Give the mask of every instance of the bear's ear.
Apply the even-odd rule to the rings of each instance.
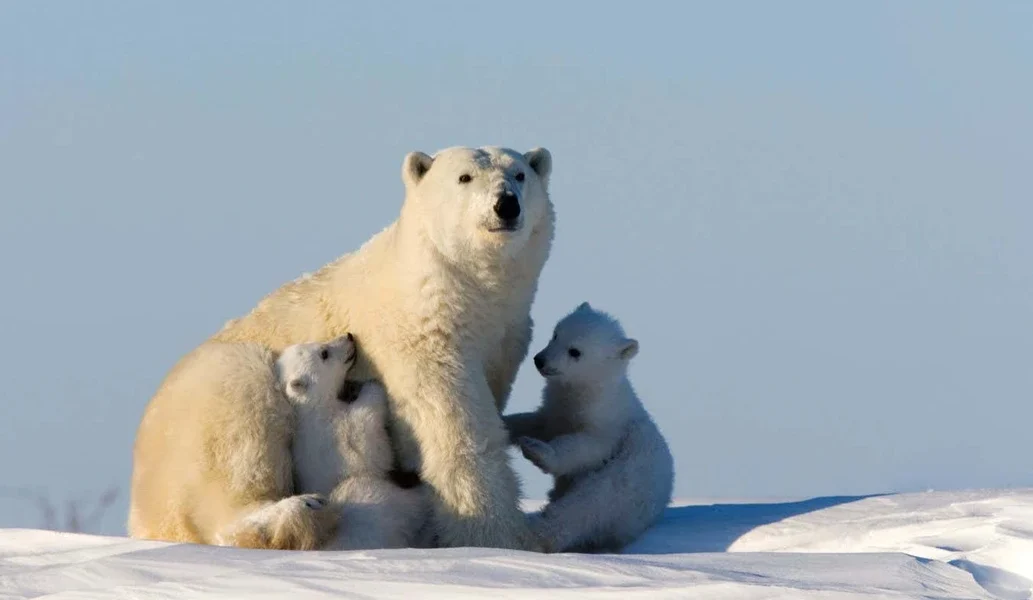
[[[586,301],[582,303],[577,307],[578,312],[579,311],[588,311],[592,310],[592,308],[589,303],[589,302]]]
[[[620,358],[623,360],[629,360],[638,354],[639,346],[638,342],[634,339],[624,339],[621,343],[621,347],[619,353]]]
[[[546,149],[541,147],[537,147],[524,154],[524,158],[528,164],[536,173],[538,177],[542,182],[543,186],[547,187],[552,167],[552,160],[550,152]]]
[[[418,184],[430,169],[433,162],[433,158],[422,152],[417,151],[407,154],[403,163],[402,176],[404,184],[408,189]]]

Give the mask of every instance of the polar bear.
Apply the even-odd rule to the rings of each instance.
[[[209,543],[221,522],[291,496],[290,451],[281,441],[287,427],[277,411],[244,410],[265,374],[225,374],[213,348],[256,342],[278,352],[295,343],[330,340],[352,331],[362,351],[350,377],[380,380],[388,393],[392,437],[402,468],[420,474],[431,499],[431,530],[439,545],[539,549],[519,505],[520,487],[507,453],[508,439],[501,417],[520,363],[526,355],[532,332],[530,309],[553,238],[554,212],[547,190],[552,164],[551,153],[540,147],[523,154],[500,147],[456,148],[429,155],[416,151],[406,156],[401,170],[406,194],[398,219],[355,251],[330,263],[312,275],[288,283],[264,298],[249,314],[230,322],[174,366],[146,408],[135,441],[128,530],[133,537]],[[250,449],[229,458],[211,451],[236,446]],[[241,413],[250,420],[231,421]]]
[[[627,338],[620,324],[607,314],[593,309],[586,301],[557,324],[551,341],[532,361],[546,380],[542,404],[536,412],[512,414],[503,418],[513,440],[531,462],[554,477],[554,487],[549,494],[549,502],[535,519],[535,528],[549,551],[614,552],[635,539],[657,520],[671,499],[674,472],[673,460],[666,441],[637,396],[626,374],[629,361],[638,353],[638,341]]]
[[[395,460],[387,428],[387,400],[382,386],[373,381],[346,385],[345,378],[358,353],[351,333],[327,343],[308,343],[293,345],[285,349],[276,361],[277,372],[287,398],[295,408],[296,424],[291,446],[296,492],[330,496],[332,506],[340,515],[336,536],[323,545],[322,549],[343,550],[410,547],[426,520],[426,506],[422,487],[402,488],[389,479]]]

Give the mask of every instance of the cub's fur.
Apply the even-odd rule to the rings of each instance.
[[[345,383],[345,379],[356,358],[356,347],[353,337],[349,334],[325,344],[313,343],[300,344],[287,347],[277,361],[277,370],[287,397],[295,408],[296,427],[291,445],[296,490],[329,496],[333,508],[341,514],[337,533],[322,548],[339,550],[407,547],[413,545],[417,534],[426,521],[428,507],[422,486],[406,490],[392,482],[391,475],[395,459],[387,428],[387,396],[378,382]]]
[[[534,528],[551,552],[575,551],[582,552],[616,551],[637,538],[656,521],[670,501],[673,485],[673,460],[665,440],[636,395],[627,376],[628,362],[638,353],[638,342],[627,338],[616,320],[584,303],[557,324],[552,340],[534,359],[535,366],[546,379],[542,405],[536,412],[507,415],[504,420],[513,442],[519,445],[524,456],[545,472],[554,475],[554,487],[549,494],[549,504],[534,518]]]

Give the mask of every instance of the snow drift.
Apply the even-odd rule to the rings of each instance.
[[[799,502],[710,504],[683,500],[668,509],[663,520],[620,555],[544,555],[492,549],[396,550],[349,552],[280,552],[208,547],[20,529],[0,530],[0,598],[105,598],[476,598],[699,598],[772,599],[851,598],[1024,599],[1033,597],[1033,488],[819,498]]]

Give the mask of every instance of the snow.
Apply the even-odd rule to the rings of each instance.
[[[0,530],[0,598],[316,598],[581,598],[848,599],[855,598],[1020,599],[1033,597],[1033,488],[819,498],[795,502],[742,503],[675,502],[659,523],[620,555],[546,555],[491,549],[395,550],[352,552],[272,552],[143,541],[25,529]]]

